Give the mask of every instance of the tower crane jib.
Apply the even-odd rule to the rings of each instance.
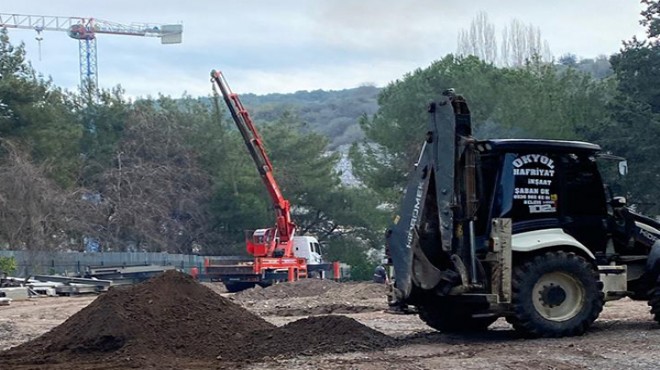
[[[53,16],[28,15],[0,13],[0,28],[30,29],[36,31],[38,35],[37,39],[40,43],[40,36],[43,31],[65,31],[70,37],[79,41],[80,80],[82,89],[98,87],[96,35],[101,34],[152,37],[159,37],[162,44],[177,44],[182,42],[183,25],[179,24],[162,25],[158,24],[134,23],[129,25],[92,18]]]

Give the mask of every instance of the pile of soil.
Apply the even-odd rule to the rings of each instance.
[[[237,357],[257,360],[266,357],[303,355],[316,355],[326,353],[342,353],[356,351],[368,351],[381,349],[396,344],[394,339],[380,332],[366,326],[349,317],[343,316],[330,315],[324,316],[311,317],[295,321],[274,330],[252,332],[249,340],[252,344],[249,348],[245,347],[241,353],[237,353]]]
[[[339,288],[332,293],[338,294],[344,296],[351,297],[356,300],[362,300],[373,299],[386,300],[387,293],[388,289],[387,285],[370,282],[357,282],[351,283],[340,284]]]
[[[228,293],[228,292],[224,284],[220,282],[201,282],[202,285],[214,291],[215,293],[220,294],[224,294]]]
[[[384,311],[385,305],[357,305],[353,303],[337,303],[303,304],[296,302],[288,302],[291,304],[284,306],[279,304],[273,308],[266,307],[259,307],[251,306],[250,309],[262,316],[275,316],[286,317],[305,316],[318,315],[341,314],[352,314],[369,312]]]
[[[199,284],[187,275],[171,270],[144,283],[126,288],[112,289],[57,327],[40,337],[5,352],[0,357],[10,359],[29,359],[40,363],[65,362],[75,359],[96,358],[100,355],[112,353],[114,358],[118,353],[121,357],[166,356],[193,358],[214,358],[231,352],[238,346],[242,345],[246,335],[253,331],[274,329],[275,326]]]
[[[220,360],[239,362],[258,360],[266,356],[294,355],[307,353],[340,352],[381,348],[392,343],[392,339],[349,318],[336,316],[317,317],[298,321],[278,328],[195,281],[187,275],[172,270],[141,284],[124,288],[114,288],[49,332],[29,342],[0,353],[0,367],[16,365],[35,364],[100,363],[106,365],[122,360],[122,366],[161,368],[166,364],[178,364],[189,360],[216,363]]]
[[[233,298],[238,301],[244,302],[248,301],[274,299],[278,299],[296,297],[308,297],[320,295],[330,290],[337,289],[341,284],[331,280],[311,279],[302,279],[297,281],[276,284],[263,288],[259,286],[236,293]]]
[[[384,284],[380,284],[369,282],[355,282],[339,283],[331,280],[311,279],[303,279],[298,281],[281,283],[273,285],[263,288],[259,286],[239,292],[233,295],[232,299],[241,302],[277,299],[310,297],[313,296],[340,296],[359,300],[368,299],[385,299],[387,292],[387,286]]]
[[[387,285],[370,282],[357,282],[339,283],[329,280],[306,279],[298,281],[277,284],[265,288],[257,287],[231,295],[229,298],[256,313],[263,316],[298,316],[328,314],[341,314],[380,311],[387,309]],[[308,299],[313,296],[313,300]]]

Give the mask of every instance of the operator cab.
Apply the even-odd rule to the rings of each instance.
[[[485,236],[490,234],[490,223],[486,221],[495,218],[509,218],[513,220],[513,234],[538,230],[561,229],[595,252],[605,252],[609,235],[609,217],[605,189],[596,161],[596,156],[601,149],[598,145],[575,141],[541,140],[521,140],[507,139],[480,141],[474,146],[478,152],[479,168],[481,168],[479,193],[481,207],[479,208],[476,227],[478,235]]]

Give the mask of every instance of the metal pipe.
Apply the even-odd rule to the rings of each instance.
[[[427,143],[427,141],[424,141],[423,145],[420,152],[419,157],[417,161],[414,165],[415,168],[417,168],[422,159]]]

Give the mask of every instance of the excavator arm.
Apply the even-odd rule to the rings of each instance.
[[[414,296],[413,287],[429,290],[447,291],[456,285],[465,284],[476,275],[474,266],[464,266],[462,262],[474,260],[474,242],[471,236],[473,228],[472,223],[476,207],[474,161],[468,149],[471,138],[471,126],[469,109],[464,99],[449,90],[442,93],[448,98],[440,102],[434,102],[429,105],[429,124],[418,160],[411,174],[400,209],[386,235],[387,250],[393,262],[395,281],[391,299],[398,302],[405,302]]]

